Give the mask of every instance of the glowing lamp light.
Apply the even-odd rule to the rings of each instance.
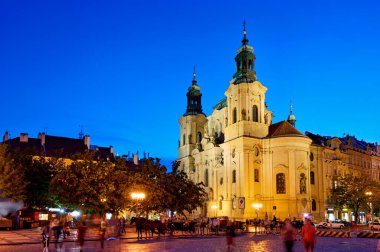
[[[140,200],[145,198],[145,194],[143,193],[132,193],[131,195],[132,199]]]
[[[263,204],[261,203],[255,203],[251,205],[253,206],[252,207],[256,209],[258,209],[262,208]]]

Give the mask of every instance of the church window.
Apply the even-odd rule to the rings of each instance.
[[[236,123],[237,121],[237,111],[235,107],[233,110],[233,123]]]
[[[313,161],[314,159],[314,155],[311,151],[310,156],[310,161]]]
[[[252,108],[252,119],[254,122],[258,122],[258,109],[256,105],[255,104]]]
[[[304,173],[301,173],[300,176],[300,194],[306,193],[306,177]]]
[[[220,199],[219,202],[219,210],[222,210],[223,208],[222,199]]]
[[[223,185],[223,177],[221,177],[220,180],[220,185]]]
[[[198,132],[197,141],[199,144],[202,140],[202,136],[201,132]]]
[[[316,211],[317,209],[316,203],[315,199],[312,199],[312,211]]]
[[[205,172],[205,186],[208,187],[209,185],[209,178],[208,169],[206,169]]]
[[[236,170],[233,170],[232,173],[232,183],[236,183]]]
[[[315,183],[314,173],[312,170],[310,173],[310,184],[314,185]]]
[[[253,65],[252,60],[249,60],[249,70],[253,70]]]
[[[284,194],[286,193],[285,184],[286,186],[285,181],[285,174],[283,173],[278,173],[276,176],[276,188],[277,194]]]
[[[259,182],[259,169],[254,169],[254,182]]]
[[[190,133],[189,137],[188,135],[189,141],[188,140],[189,144],[192,144],[192,135]]]
[[[185,145],[185,138],[186,140],[185,134],[183,134],[183,145]]]

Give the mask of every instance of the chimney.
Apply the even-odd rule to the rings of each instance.
[[[138,165],[138,153],[136,153],[135,155],[134,153],[133,160],[134,164],[137,165]]]
[[[87,147],[87,149],[90,149],[90,136],[88,135],[86,135],[82,138],[84,139],[84,143]]]
[[[41,146],[44,146],[45,144],[45,138],[46,134],[44,132],[42,133],[39,132],[38,135],[38,139],[42,140],[41,141]]]
[[[28,142],[28,134],[26,133],[20,133],[20,142]]]
[[[4,134],[3,138],[3,142],[6,142],[8,140],[9,134],[7,130]]]

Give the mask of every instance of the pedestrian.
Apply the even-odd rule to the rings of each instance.
[[[60,223],[56,226],[55,226],[52,228],[53,230],[55,241],[55,248],[58,249],[58,246],[60,250],[61,249],[63,244],[63,228],[62,223]]]
[[[51,222],[47,221],[44,226],[41,234],[42,235],[43,243],[43,247],[49,248],[47,247],[49,247],[50,239],[50,231],[51,231],[50,227],[50,223]]]
[[[78,239],[80,247],[80,252],[83,252],[84,240],[87,229],[85,221],[82,221],[82,225],[79,226],[77,230],[78,234]]]
[[[100,233],[101,248],[103,249],[104,248],[104,244],[106,229],[106,222],[104,218],[101,219],[99,234]]]
[[[296,229],[295,228],[292,224],[289,219],[286,219],[284,225],[281,230],[281,234],[283,238],[285,246],[286,251],[288,252],[292,252],[293,250],[294,243],[297,233]]]
[[[227,247],[227,251],[231,251],[230,250],[233,245],[233,241],[235,236],[236,236],[235,234],[235,230],[231,222],[230,221],[227,225],[226,230],[226,239]]]
[[[310,252],[313,252],[316,238],[316,230],[314,226],[312,226],[309,219],[305,219],[305,223],[302,228],[301,231],[302,232],[305,252],[308,252],[310,249]]]

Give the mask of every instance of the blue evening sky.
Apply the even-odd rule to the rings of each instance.
[[[144,151],[169,163],[176,159],[179,135],[178,119],[186,110],[186,93],[192,79],[193,66],[196,66],[198,83],[203,94],[202,101],[204,112],[209,116],[214,105],[222,99],[235,70],[234,58],[242,40],[243,19],[247,20],[247,35],[256,55],[256,69],[259,80],[268,88],[266,103],[275,115],[274,122],[285,120],[289,113],[289,102],[293,103],[298,129],[302,132],[309,131],[323,135],[342,136],[347,133],[370,142],[380,141],[380,118],[379,111],[380,1],[333,1],[329,0],[271,1],[197,1],[162,0],[132,1],[69,1],[65,0],[27,1],[0,0],[0,66],[1,104],[0,135],[8,130],[13,138],[24,132],[35,138],[38,132],[45,131],[49,134],[77,138],[82,124],[84,133],[91,136],[91,144],[102,146],[113,145],[119,155],[139,151],[141,157]]]

